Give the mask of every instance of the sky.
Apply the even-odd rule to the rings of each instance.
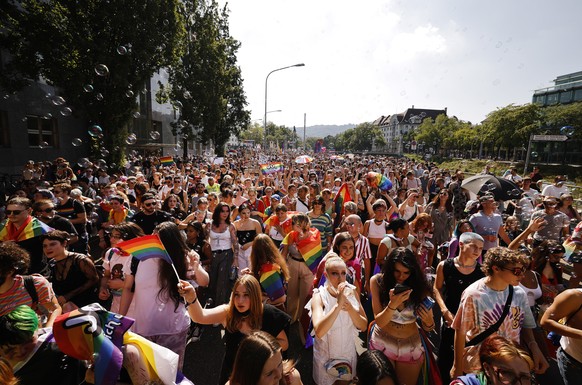
[[[275,72],[268,77],[267,111],[282,111],[269,113],[267,120],[279,125],[303,127],[305,113],[307,126],[326,124],[356,124],[373,121],[379,117],[401,112],[410,107],[434,109],[448,108],[448,115],[474,123],[482,121],[489,112],[506,105],[530,103],[533,90],[551,86],[557,76],[582,70],[581,24],[582,0],[551,1],[529,0],[405,0],[350,0],[232,0],[228,3],[230,32],[241,44],[238,54],[251,119],[261,123],[265,110],[265,77],[272,70],[300,63],[305,65]]]

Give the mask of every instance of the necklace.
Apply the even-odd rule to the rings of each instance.
[[[455,262],[459,267],[464,268],[472,268],[476,266],[477,262],[476,260],[472,265],[465,265],[461,264],[459,259],[457,256],[455,259]]]

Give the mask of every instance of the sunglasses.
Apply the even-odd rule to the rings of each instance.
[[[511,271],[513,275],[518,276],[519,276],[523,275],[526,270],[526,268],[522,267],[521,268],[519,267],[512,268],[500,267],[502,270]]]
[[[62,193],[62,190],[53,190],[53,192],[57,194]]]
[[[25,210],[5,210],[5,214],[8,216],[9,215],[15,215],[15,216],[20,214]]]
[[[54,210],[54,208],[46,208],[48,209],[39,210],[40,212],[49,213],[53,212]]]
[[[153,202],[148,202],[150,203],[143,203],[143,205],[147,207],[153,206],[157,203]]]

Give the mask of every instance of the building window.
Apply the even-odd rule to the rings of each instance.
[[[29,116],[27,118],[27,123],[28,141],[29,147],[39,147],[43,148],[48,147],[57,148],[57,120],[53,118],[48,119],[40,116]]]
[[[1,111],[0,109],[0,147],[9,147],[10,143],[10,140],[8,124],[8,115],[7,111]]]
[[[573,92],[571,90],[569,91],[565,91],[560,93],[560,98],[559,96],[560,102],[561,103],[568,103],[572,101],[572,96]]]
[[[574,97],[574,101],[582,101],[582,89],[577,89],[579,90],[575,90]]]
[[[556,93],[552,93],[554,94],[549,94],[547,98],[547,104],[551,105],[553,104],[557,104],[558,102],[558,94]]]

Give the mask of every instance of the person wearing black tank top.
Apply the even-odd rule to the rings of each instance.
[[[441,339],[437,361],[443,382],[447,384],[451,382],[450,373],[453,362],[454,331],[451,327],[453,320],[458,309],[463,291],[472,283],[484,277],[481,267],[477,261],[481,254],[484,242],[481,236],[472,232],[462,233],[459,240],[459,256],[441,261],[437,267],[434,288],[434,297],[441,310],[443,317],[443,321],[441,329]]]

